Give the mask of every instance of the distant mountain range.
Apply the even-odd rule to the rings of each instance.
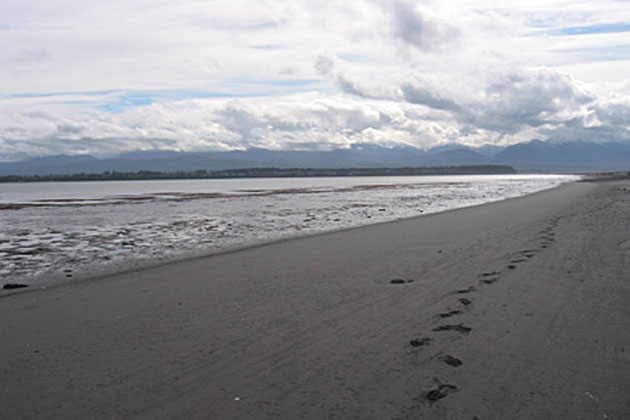
[[[319,168],[418,167],[496,164],[509,165],[523,172],[543,172],[566,173],[570,172],[623,171],[630,170],[630,143],[602,143],[580,142],[554,143],[535,140],[506,147],[487,146],[474,148],[454,144],[423,150],[404,146],[392,148],[387,148],[366,144],[359,144],[347,149],[338,149],[330,151],[275,151],[263,149],[251,149],[244,151],[212,152],[193,153],[168,151],[137,151],[125,153],[111,158],[101,159],[88,155],[62,155],[37,158],[20,162],[0,162],[0,175],[50,175],[88,173],[153,171],[160,172],[237,169],[270,167],[281,168]]]

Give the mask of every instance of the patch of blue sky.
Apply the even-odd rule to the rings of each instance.
[[[544,11],[546,12],[531,13],[526,16],[526,25],[531,28],[542,29],[551,29],[561,27],[567,18],[566,14],[561,12],[555,11]],[[564,25],[568,25],[565,22]]]
[[[151,90],[147,91],[122,91],[112,96],[110,100],[95,107],[97,109],[111,113],[120,113],[130,108],[142,107],[151,105],[155,103],[164,102],[177,101],[189,99],[212,98],[221,98],[234,97],[239,95],[191,90]]]
[[[95,108],[102,111],[115,114],[116,113],[121,113],[127,109],[137,107],[146,106],[150,105],[154,103],[153,99],[148,97],[144,98],[133,98],[117,97],[115,100],[97,105]]]
[[[136,91],[121,91],[109,96],[109,100],[100,103],[94,108],[111,113],[120,113],[131,108],[147,106],[157,103],[161,103],[194,99],[219,98],[248,98],[268,96],[273,96],[279,93],[277,89],[269,89],[251,92],[229,93],[213,92],[201,90],[183,90],[158,90]],[[276,88],[281,87],[288,87],[290,88],[299,87],[305,84],[304,82],[282,81],[274,81],[272,82],[259,82],[263,85]],[[248,83],[241,81],[241,84]]]
[[[94,105],[94,101],[78,100],[60,100],[58,101],[54,101],[46,102],[47,105],[67,105],[82,106],[86,108],[88,108]]]
[[[605,47],[589,48],[561,49],[555,49],[553,52],[562,54],[562,56],[566,57],[570,56],[574,61],[587,62],[619,61],[630,60],[630,44],[625,45],[621,45]]]
[[[180,101],[191,99],[220,98],[248,98],[273,96],[290,92],[298,92],[310,89],[322,82],[317,79],[279,79],[277,80],[238,80],[229,82],[232,92],[227,93],[207,91],[200,89],[133,90],[115,90],[83,91],[65,92],[67,91],[35,93],[30,92],[2,95],[0,97],[9,98],[61,98],[56,104],[79,104],[110,113],[120,113],[132,108],[148,106],[157,103]],[[86,100],[73,100],[72,97],[94,97],[94,101]],[[257,86],[253,90],[251,86]]]
[[[62,91],[58,92],[49,92],[39,93],[29,92],[12,94],[2,95],[2,97],[9,98],[46,98],[62,96],[104,96],[113,94],[119,91],[116,90],[103,90],[99,91],[82,91],[66,92]]]
[[[549,34],[558,36],[583,35],[596,34],[617,33],[630,32],[630,22],[620,22],[618,23],[596,24],[592,25],[565,27],[552,29],[548,31]]]

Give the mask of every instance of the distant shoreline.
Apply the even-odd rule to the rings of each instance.
[[[339,169],[319,168],[259,168],[233,169],[213,171],[206,170],[167,172],[148,171],[126,172],[107,171],[102,173],[92,173],[41,175],[8,175],[0,177],[0,183],[29,182],[89,181],[136,180],[166,180],[189,179],[222,179],[245,178],[290,178],[313,177],[385,176],[452,175],[493,175],[516,174],[517,172],[513,167],[506,165],[470,165],[466,166],[422,167],[382,168],[343,168]]]

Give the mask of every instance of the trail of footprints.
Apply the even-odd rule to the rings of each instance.
[[[473,301],[467,297],[461,297],[479,291],[478,287],[489,286],[501,280],[501,271],[494,270],[478,274],[478,285],[472,285],[467,288],[452,291],[446,296],[456,296],[455,304],[459,306],[459,310],[449,307],[447,311],[436,314],[435,319],[445,320],[464,315],[471,310]],[[538,253],[550,247],[554,243],[555,230],[561,218],[557,217],[550,220],[546,228],[539,232],[539,246],[535,249],[527,249],[519,251],[506,265],[506,270],[516,270],[519,264],[528,262]],[[435,386],[423,392],[417,400],[433,404],[451,394],[460,390],[456,385],[441,382],[438,378],[434,378]],[[473,329],[462,322],[453,324],[449,322],[438,325],[432,328],[432,332],[440,334],[446,332],[451,332],[464,336],[470,333]],[[443,363],[451,368],[458,368],[464,365],[464,361],[453,355],[447,354],[443,355],[439,353],[432,356],[428,360]],[[409,341],[409,345],[415,350],[419,350],[425,347],[429,347],[434,340],[432,336],[416,337]],[[392,284],[402,284],[403,282],[399,280]]]

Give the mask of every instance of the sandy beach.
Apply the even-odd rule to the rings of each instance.
[[[173,418],[233,419],[624,419],[630,409],[630,180],[611,180],[602,182],[579,182],[517,199],[406,220],[286,241],[42,290],[21,292],[0,298],[0,419],[150,419]]]

